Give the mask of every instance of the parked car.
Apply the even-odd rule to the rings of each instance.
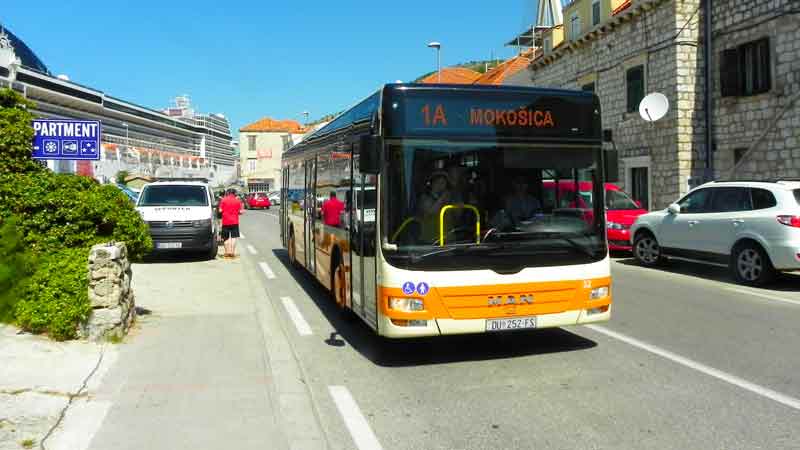
[[[630,228],[637,218],[647,212],[639,202],[633,200],[617,186],[611,183],[604,183],[605,195],[607,237],[609,249],[613,251],[631,251],[630,234]],[[556,181],[543,181],[544,195],[543,204],[556,208],[577,208],[586,210],[586,214],[592,215],[593,201],[592,183],[588,181],[578,182],[579,196],[574,196],[576,182],[569,180],[561,180],[558,184],[558,197],[555,191]]]
[[[280,191],[272,191],[267,195],[271,205],[281,205],[280,196],[281,195]]]
[[[115,186],[119,189],[120,189],[135,205],[137,201],[139,196],[139,193],[134,191],[126,186],[122,184],[116,184]]]
[[[250,209],[270,209],[271,203],[269,199],[265,193],[257,193],[253,194],[249,197],[247,202]]]
[[[144,221],[148,224],[156,252],[167,251],[204,251],[212,260],[217,255],[217,234],[219,226],[213,207],[214,201],[213,194],[207,183],[192,181],[165,181],[146,184],[137,202],[136,207]]]
[[[655,266],[666,258],[683,259],[729,267],[738,282],[748,285],[763,285],[772,280],[778,271],[800,270],[800,182],[781,181],[771,182],[731,182],[710,182],[696,188],[664,210],[640,216],[632,228],[634,255],[637,261],[644,266]]]

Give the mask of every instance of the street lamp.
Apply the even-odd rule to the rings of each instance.
[[[303,111],[302,114],[303,114],[305,118],[305,122],[304,125],[307,125],[308,123],[308,119],[310,114],[309,111]]]
[[[441,43],[434,41],[435,42],[431,42],[426,45],[430,48],[435,48],[437,51],[437,73],[438,73],[437,77],[438,83],[441,83],[441,60],[440,56],[441,52]]]

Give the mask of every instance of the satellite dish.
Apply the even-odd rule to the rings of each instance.
[[[661,93],[655,92],[657,93],[652,93],[643,98],[639,106],[639,111],[641,118],[648,122],[654,122],[664,117],[669,109],[669,103],[667,97]]]

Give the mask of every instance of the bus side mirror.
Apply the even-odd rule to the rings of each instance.
[[[381,157],[383,146],[383,140],[381,136],[373,135],[361,135],[359,143],[359,172],[363,174],[371,174],[375,175],[380,173],[381,163]]]
[[[611,182],[611,183],[619,181],[619,177],[618,150],[607,150],[603,152],[605,168],[604,166],[605,172],[606,182]]]

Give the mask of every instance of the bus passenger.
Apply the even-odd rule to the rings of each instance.
[[[341,214],[344,209],[344,203],[337,199],[335,191],[331,191],[329,199],[324,201],[321,208],[323,219],[325,225],[338,227],[340,224],[340,220]]]
[[[451,202],[452,194],[449,189],[450,185],[450,181],[446,172],[442,171],[434,171],[429,178],[430,191],[422,194],[418,203],[422,226],[421,237],[427,242],[432,242],[438,240],[439,232],[439,216],[442,208]]]

